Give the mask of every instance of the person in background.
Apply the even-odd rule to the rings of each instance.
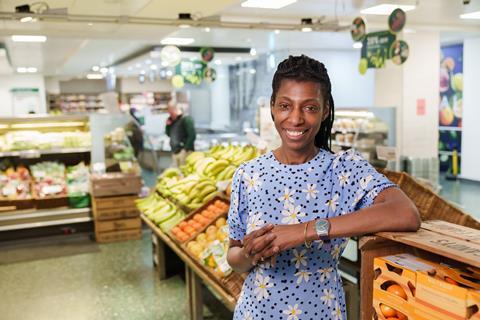
[[[176,101],[170,99],[167,110],[169,114],[169,117],[166,122],[166,133],[170,138],[170,144],[172,152],[172,156],[173,166],[179,167],[185,163],[185,159],[190,152],[194,151],[194,145],[196,134],[192,117],[183,114]]]

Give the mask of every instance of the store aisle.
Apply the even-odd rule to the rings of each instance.
[[[100,245],[98,251],[69,256],[0,265],[0,292],[2,292],[0,301],[1,319],[7,320],[14,319],[67,319],[71,320],[136,319],[187,319],[187,299],[184,281],[178,276],[174,276],[164,281],[158,281],[152,265],[150,233],[144,233],[143,240]],[[204,310],[207,319],[221,319]]]
[[[480,183],[475,181],[466,180],[460,179],[452,181],[453,180],[447,180],[444,175],[440,175],[440,183],[442,187],[440,194],[439,195],[452,202],[466,212],[470,214],[479,220],[480,220],[480,208],[479,204],[480,188]]]

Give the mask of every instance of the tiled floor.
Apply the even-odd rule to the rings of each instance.
[[[153,319],[172,320],[187,319],[187,299],[184,281],[177,275],[163,281],[158,280],[152,266],[150,235],[145,233],[142,240],[100,245],[100,250],[96,252],[39,260],[0,265],[0,320],[55,319],[83,320],[118,319]],[[204,314],[207,319],[226,319],[218,315],[214,315],[205,307]]]
[[[480,220],[480,182],[471,181],[467,180],[447,180],[442,174],[440,177],[440,184],[442,188],[440,192],[440,195],[445,198],[452,202],[468,213]]]

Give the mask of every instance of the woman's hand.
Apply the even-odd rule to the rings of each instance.
[[[255,256],[258,252],[262,252],[271,245],[271,242],[275,239],[275,235],[269,233],[274,229],[274,225],[270,224],[266,224],[259,229],[252,232],[246,235],[243,240],[243,249],[245,253],[246,258],[249,258],[251,256]]]

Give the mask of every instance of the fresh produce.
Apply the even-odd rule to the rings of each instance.
[[[228,206],[225,202],[220,200],[216,200],[213,204],[208,205],[208,207],[202,210],[194,215],[189,220],[183,221],[177,226],[171,230],[172,235],[181,242],[184,242],[200,231],[206,226],[213,222],[216,218],[228,211]],[[220,218],[218,220],[221,225],[226,224],[225,218]]]
[[[44,133],[37,131],[11,131],[0,137],[0,151],[9,151],[34,150],[46,150],[54,148],[66,148],[91,147],[91,137],[90,132],[71,131],[59,132],[50,132]]]
[[[85,195],[89,193],[89,168],[82,162],[77,165],[68,167],[67,168],[67,190],[69,196],[80,196]]]
[[[384,304],[380,304],[380,311],[382,312],[383,316],[387,318],[390,317],[396,317],[397,313],[398,312],[394,309]]]
[[[30,184],[31,178],[28,169],[22,166],[18,166],[16,170],[12,167],[7,168],[4,172],[0,172],[0,199],[7,199],[11,200],[28,199],[31,197],[30,188]]]
[[[159,226],[161,230],[165,232],[169,232],[173,227],[182,221],[185,217],[184,212],[177,208],[174,204],[158,195],[154,190],[150,195],[146,197],[135,201],[137,207],[146,217]]]
[[[405,292],[401,286],[397,284],[393,284],[389,286],[386,291],[394,294],[406,300],[407,300],[407,296]]]
[[[30,166],[30,170],[32,175],[34,179],[34,190],[37,197],[42,198],[61,196],[67,196],[67,186],[65,174],[65,168],[64,164],[59,163],[55,162],[50,162],[46,161],[48,162],[43,162]]]

